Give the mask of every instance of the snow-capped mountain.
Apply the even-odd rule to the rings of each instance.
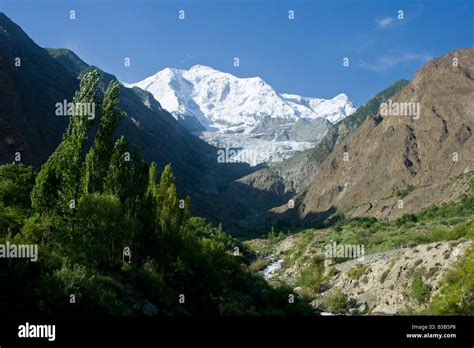
[[[338,122],[355,112],[355,109],[346,94],[341,93],[332,99],[309,98],[291,94],[281,94],[280,96],[282,97],[295,108],[299,110],[303,109],[300,114],[304,114],[305,110],[308,109],[312,110],[315,116],[309,118],[319,117],[323,117],[333,124]]]
[[[197,65],[188,70],[166,68],[140,82],[124,85],[128,87],[138,87],[152,93],[162,106],[191,131],[212,144],[221,147],[240,149],[239,156],[244,153],[253,154],[254,160],[244,159],[242,160],[253,164],[265,162],[278,161],[291,156],[297,151],[305,150],[320,141],[332,124],[336,123],[353,113],[355,109],[346,94],[340,94],[330,100],[315,98],[309,98],[291,94],[280,94],[259,77],[241,78],[201,65]]]

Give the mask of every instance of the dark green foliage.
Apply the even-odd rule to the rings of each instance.
[[[44,216],[37,214],[35,214],[26,220],[22,228],[21,233],[21,237],[26,241],[37,244],[46,243],[52,240],[53,236],[54,222],[50,217]]]
[[[400,226],[398,227],[412,223],[416,223],[417,221],[417,216],[414,214],[406,214],[404,215],[398,219],[396,221],[397,226]]]
[[[12,163],[0,167],[0,236],[7,234],[7,233],[14,234],[18,233],[30,209],[31,204],[29,196],[34,183],[34,174],[31,167],[26,166],[22,164],[18,164]]]
[[[107,278],[101,276],[82,265],[65,262],[62,267],[56,270],[51,274],[46,275],[36,293],[43,300],[40,305],[40,309],[47,313],[60,313],[64,311],[71,310],[77,312],[118,315],[128,314],[126,304],[117,298],[117,294],[107,281]],[[74,298],[70,297],[74,294]]]
[[[83,71],[90,69],[90,67],[81,60],[75,53],[68,49],[60,49],[46,48],[49,54],[63,65],[67,70],[71,72],[74,76],[79,77]]]
[[[34,182],[34,175],[32,167],[14,163],[1,166],[0,169],[0,202],[6,205],[12,206],[16,206],[27,209],[31,206],[30,195]]]
[[[125,238],[124,231],[126,224],[121,203],[117,197],[110,195],[88,194],[90,195],[84,195],[80,198],[77,211],[74,220],[75,227],[71,234],[71,248],[74,249],[74,254],[82,264],[88,264],[94,267],[101,265],[111,265],[120,263],[122,259],[122,249],[131,243]]]

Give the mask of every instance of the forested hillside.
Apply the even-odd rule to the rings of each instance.
[[[102,99],[98,93],[99,71],[91,71],[84,75],[80,88],[75,94],[74,103],[95,103],[100,111],[99,123],[92,140],[87,138],[93,121],[76,113],[71,116],[69,125],[59,145],[37,174],[28,166],[17,163],[0,166],[0,243],[7,245],[39,245],[37,260],[10,258],[1,260],[0,284],[0,311],[14,314],[25,313],[51,313],[89,317],[94,314],[137,315],[180,314],[250,314],[311,314],[312,310],[285,288],[272,289],[261,278],[250,273],[246,267],[255,256],[239,242],[225,233],[222,228],[213,228],[202,218],[191,216],[189,197],[178,197],[173,172],[168,164],[160,175],[154,163],[148,164],[142,157],[138,148],[128,143],[125,137],[114,138],[113,134],[123,113],[118,107],[120,84],[116,81],[111,81]]]

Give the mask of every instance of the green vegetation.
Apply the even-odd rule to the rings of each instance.
[[[398,198],[402,199],[409,195],[415,188],[413,185],[408,185],[405,189],[397,192],[396,194]]]
[[[325,299],[325,304],[326,306],[331,312],[340,314],[345,313],[348,309],[349,308],[348,304],[348,300],[347,296],[338,289],[336,289],[330,293]]]
[[[30,203],[29,196],[34,183],[34,174],[32,168],[21,164],[9,164],[0,166],[0,228],[5,234],[14,235],[20,231],[22,223],[26,218],[30,212]]]
[[[347,271],[347,275],[353,279],[354,279],[358,280],[365,272],[367,270],[368,266],[364,264],[360,264],[352,268]]]
[[[448,203],[433,206],[420,213],[412,214],[407,214],[397,219],[389,221],[382,221],[374,218],[344,219],[339,219],[332,227],[328,228],[326,233],[319,243],[320,248],[334,240],[339,244],[364,244],[366,253],[378,252],[395,248],[439,241],[456,240],[460,238],[474,238],[474,195],[473,191],[474,183],[471,179],[471,191],[463,195],[458,202]]]
[[[422,304],[426,303],[429,299],[431,291],[429,285],[425,283],[424,278],[426,271],[424,268],[421,268],[416,270],[413,281],[410,286],[410,295],[418,304]]]
[[[397,94],[400,91],[410,82],[406,80],[399,80],[381,92],[371,99],[365,104],[359,108],[357,110],[354,114],[340,122],[346,124],[352,129],[357,127],[362,124],[365,119],[370,116],[374,116],[378,114],[380,109],[380,104],[385,101]]]
[[[91,128],[93,121],[78,115],[73,115],[61,143],[35,176],[32,168],[19,164],[0,165],[0,243],[37,244],[39,248],[38,263],[25,259],[2,259],[2,271],[0,275],[0,307],[9,309],[10,313],[59,314],[76,317],[97,314],[130,315],[181,315],[185,314],[234,315],[261,314],[265,315],[312,314],[312,309],[301,299],[297,298],[295,303],[289,303],[290,288],[270,288],[263,279],[249,271],[248,265],[254,257],[247,247],[227,234],[221,226],[214,228],[203,219],[191,216],[189,197],[178,197],[174,176],[170,165],[160,168],[144,161],[138,149],[129,145],[124,137],[113,138],[122,113],[117,106],[120,85],[113,81],[102,96],[98,95],[99,72],[93,71],[85,74],[74,98],[75,103],[96,103],[99,114],[99,126]]]
[[[299,239],[295,246],[285,252],[286,257],[285,260],[285,266],[289,267],[289,266],[293,265],[296,261],[300,259],[305,251],[311,244],[314,238],[314,230],[306,230],[298,234]]]
[[[301,270],[295,284],[302,288],[300,293],[310,298],[314,298],[337,271],[334,267],[329,270],[323,268],[324,260],[315,255],[324,255],[325,247],[330,243],[355,245],[360,244],[364,245],[367,254],[408,246],[438,242],[474,239],[474,176],[471,171],[452,180],[469,180],[471,189],[454,202],[434,205],[419,213],[405,215],[395,220],[384,221],[373,218],[346,219],[343,215],[334,216],[324,222],[322,227],[304,230],[293,236],[294,244],[283,253],[284,260],[283,267],[295,267]],[[407,307],[407,313],[420,314],[419,306],[426,309],[421,313],[436,314],[474,314],[474,284],[471,280],[474,269],[472,249],[470,255],[457,265],[441,283],[441,294],[431,299],[431,290],[426,281],[431,274],[419,270],[413,275],[413,279],[407,290],[407,295],[417,304],[416,309]],[[362,279],[368,265],[357,265],[347,271],[347,275],[356,281]],[[392,261],[381,275],[379,281],[382,283],[386,281],[394,262]],[[329,300],[335,302],[343,296],[339,293]],[[334,263],[346,261],[345,259],[331,258]],[[342,311],[344,301],[340,301],[340,310]],[[402,195],[414,188],[409,187]],[[312,256],[312,262],[307,263]],[[417,259],[418,265],[422,261]]]
[[[297,281],[297,285],[303,287],[307,288],[310,292],[314,293],[318,293],[326,280],[324,276],[324,260],[320,258],[314,258],[309,266],[303,269]]]
[[[51,56],[60,63],[75,76],[80,76],[82,72],[93,70],[93,68],[85,64],[75,53],[68,49],[61,49],[45,48]]]
[[[472,315],[474,311],[474,247],[472,245],[466,256],[459,261],[446,275],[442,281],[439,294],[435,296],[425,312],[425,314],[442,315]]]
[[[257,259],[251,263],[249,267],[252,272],[256,273],[263,270],[266,267],[271,263],[270,259],[266,258],[259,258]]]

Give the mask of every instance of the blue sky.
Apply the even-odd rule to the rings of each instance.
[[[85,61],[117,76],[121,81],[136,82],[166,67],[188,68],[196,64],[203,64],[242,77],[260,76],[279,92],[300,94],[304,96],[329,98],[344,91],[359,106],[388,85],[402,78],[411,79],[426,60],[446,53],[454,48],[474,46],[474,0],[419,1],[415,0],[325,0],[121,0],[0,0],[0,10],[22,27],[42,47],[71,48]],[[124,67],[124,57],[131,57],[131,67]],[[76,20],[69,19],[69,10],[76,11]],[[185,10],[185,20],[179,20],[178,14],[180,10]],[[240,67],[234,67],[234,57],[240,57]],[[349,57],[349,67],[343,67],[343,57]],[[289,21],[287,13],[294,10],[295,18]],[[403,20],[397,19],[399,9],[403,11]]]

